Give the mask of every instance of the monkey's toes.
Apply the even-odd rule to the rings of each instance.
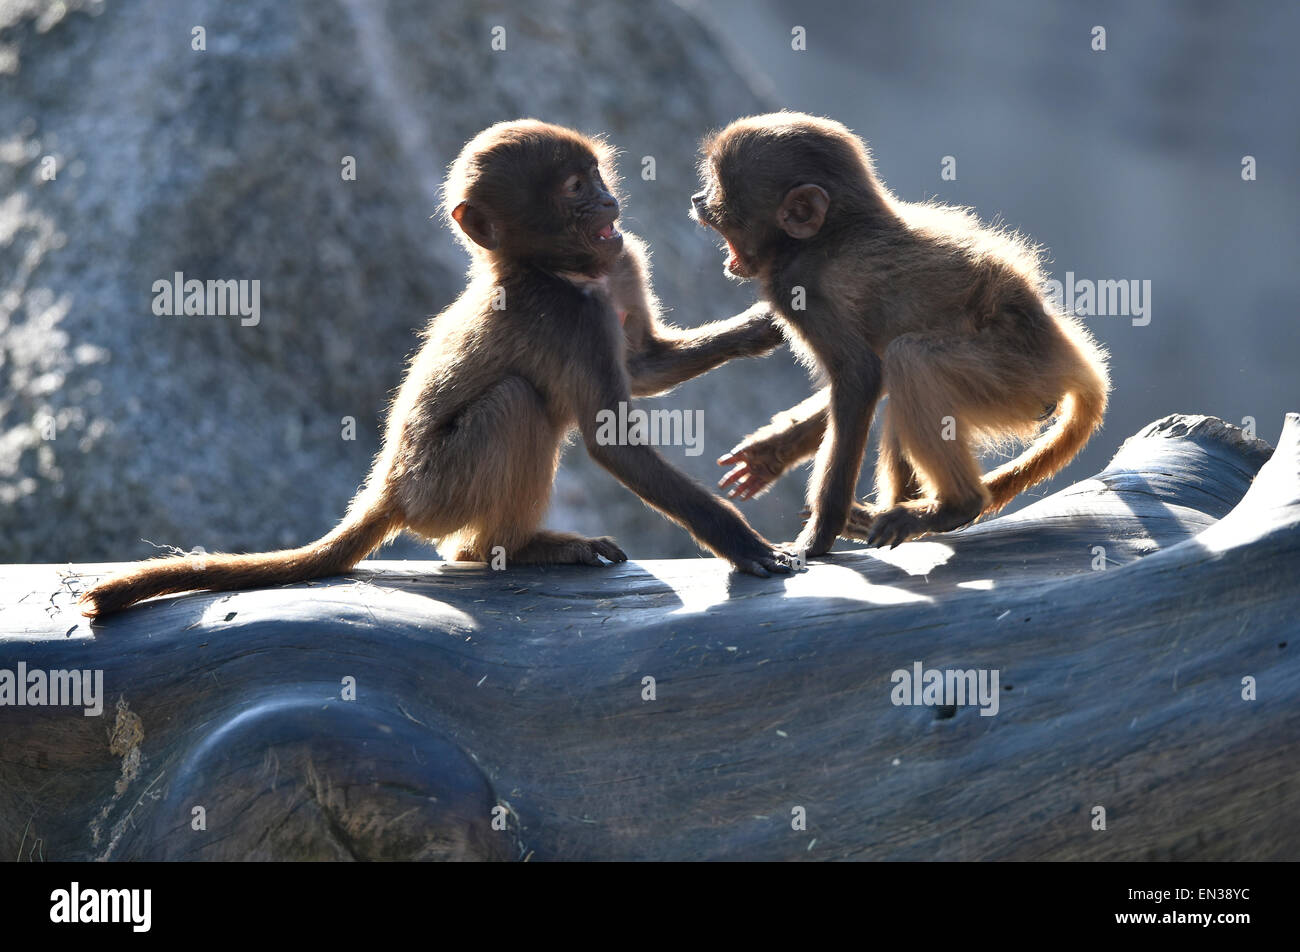
[[[897,507],[876,515],[866,539],[867,544],[872,547],[887,547],[892,548],[916,536],[918,528],[916,518],[906,509]]]
[[[850,512],[844,530],[839,534],[843,538],[858,541],[867,541],[871,531],[877,519],[877,513],[866,507],[855,503]]]
[[[758,577],[763,578],[769,578],[771,573],[765,569],[759,561],[750,559],[741,559],[733,561],[733,565],[738,571]]]
[[[620,563],[628,561],[628,557],[612,537],[598,537],[588,540],[589,545],[598,554],[613,563]]]

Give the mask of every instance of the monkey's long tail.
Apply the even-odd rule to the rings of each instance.
[[[999,511],[1024,490],[1050,477],[1068,464],[1087,442],[1102,422],[1107,404],[1108,382],[1098,376],[1073,388],[1065,394],[1063,411],[1051,428],[1039,436],[1022,455],[985,474],[983,481],[991,496],[991,501],[984,511],[984,515]]]
[[[203,589],[224,591],[291,583],[337,574],[351,568],[400,528],[401,522],[391,510],[379,504],[356,514],[351,512],[333,531],[315,542],[299,548],[268,553],[234,555],[218,554],[171,557],[146,561],[130,570],[104,580],[84,593],[80,599],[83,614],[93,617],[120,610],[142,600],[156,596]]]

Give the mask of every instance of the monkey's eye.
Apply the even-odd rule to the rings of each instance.
[[[582,177],[576,174],[569,177],[566,181],[564,187],[566,194],[572,195],[576,195],[581,191],[582,185]]]

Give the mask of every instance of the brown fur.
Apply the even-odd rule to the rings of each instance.
[[[500,545],[510,563],[586,563],[627,559],[615,542],[540,529],[564,441],[576,426],[593,457],[652,506],[690,530],[700,544],[752,574],[789,571],[785,559],[752,529],[734,507],[684,476],[648,446],[603,446],[596,441],[597,413],[637,394],[660,393],[735,356],[766,354],[783,339],[764,308],[732,320],[682,332],[661,323],[642,243],[611,228],[620,211],[614,194],[612,152],[604,142],[531,119],[492,126],[470,142],[450,169],[445,198],[446,213],[473,257],[467,287],[458,300],[431,321],[388,414],[384,443],[366,483],[341,525],[318,542],[298,549],[262,554],[170,558],[146,562],[89,590],[82,599],[87,615],[104,614],[153,596],[197,589],[233,589],[295,582],[345,571],[404,528],[425,537],[456,559],[486,561]]]
[[[877,178],[866,145],[838,122],[795,113],[781,113],[739,120],[705,142],[701,170],[706,189],[692,199],[698,220],[718,230],[728,242],[728,272],[758,281],[764,298],[786,325],[798,350],[829,379],[829,386],[753,434],[718,461],[733,468],[720,482],[734,497],[749,498],[762,492],[790,466],[817,453],[808,493],[810,519],[794,546],[814,556],[826,552],[838,534],[880,545],[956,528],[1004,506],[1023,490],[1053,475],[1073,458],[1103,420],[1109,387],[1104,353],[1079,322],[1054,310],[1045,296],[1039,250],[1017,234],[983,226],[970,210],[898,200]],[[882,423],[875,508],[857,505],[852,497],[875,407],[882,394],[889,396]],[[1023,455],[983,476],[973,453],[981,446],[1012,440],[1031,440]],[[1052,428],[1037,434],[1042,419],[1056,409],[1060,414]],[[955,439],[945,439],[945,417],[955,420]],[[799,287],[807,296],[804,310],[792,306]]]

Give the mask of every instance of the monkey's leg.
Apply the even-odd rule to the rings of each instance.
[[[858,355],[846,354],[827,370],[832,381],[829,412],[829,426],[816,457],[813,476],[808,486],[809,520],[792,546],[812,558],[827,553],[845,526],[853,503],[856,484],[861,468],[873,414],[882,389],[881,361],[873,352],[866,351]]]
[[[560,436],[546,415],[542,398],[527,380],[507,375],[464,406],[446,425],[403,440],[390,480],[409,529],[434,541],[444,556],[477,561],[491,559],[494,546],[502,546],[507,553],[527,543],[535,533],[546,508],[559,457]]]
[[[785,338],[765,308],[747,312],[734,318],[683,331],[660,331],[660,336],[652,336],[639,351],[628,356],[627,362],[632,396],[636,397],[659,394],[708,371],[733,358],[764,355],[781,344]]]
[[[423,491],[425,517],[413,528],[438,540],[439,549],[460,561],[491,561],[503,554],[507,564],[601,564],[600,556],[614,562],[627,561],[623,552],[610,537],[591,538],[538,529],[549,499],[559,457],[560,437],[547,417],[541,397],[527,380],[513,376],[502,379],[460,413],[426,451],[431,455],[427,472],[434,474]],[[450,505],[440,506],[432,497],[442,494]]]
[[[877,515],[903,502],[921,497],[922,489],[916,470],[904,453],[899,440],[890,405],[887,402],[883,415],[881,436],[875,477],[876,499],[874,506],[854,502],[842,538],[865,542]]]
[[[990,499],[968,437],[962,428],[966,409],[963,388],[971,385],[960,371],[970,345],[963,342],[948,343],[928,341],[911,334],[896,338],[886,350],[884,361],[885,376],[890,392],[891,429],[900,449],[932,496],[899,502],[875,514],[867,541],[872,546],[894,545],[927,533],[950,531],[967,524],[979,516]]]
[[[903,501],[919,498],[922,494],[920,479],[914,467],[902,448],[892,414],[887,406],[876,473],[877,497],[877,507],[882,509],[891,507]]]
[[[760,495],[791,467],[814,455],[824,439],[827,424],[830,388],[824,387],[796,406],[775,416],[770,423],[756,431],[718,460],[718,465],[734,467],[723,476],[718,485],[722,488],[733,487],[728,494],[732,498],[746,500]]]

